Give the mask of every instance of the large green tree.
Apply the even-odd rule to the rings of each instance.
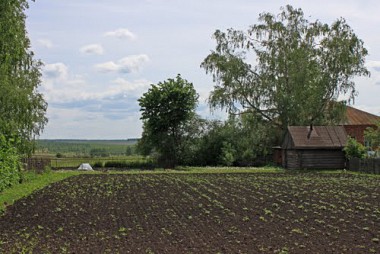
[[[33,141],[36,135],[41,133],[48,119],[45,116],[47,105],[42,96],[37,89],[41,82],[41,62],[35,59],[33,53],[30,48],[30,43],[25,26],[25,22],[26,16],[24,12],[29,7],[27,0],[2,0],[0,3],[0,103],[0,134],[4,135],[8,140],[13,140],[20,153],[30,153],[33,148]]]
[[[252,114],[242,114],[240,115],[230,115],[226,121],[210,120],[201,119],[200,117],[195,117],[183,127],[182,147],[180,155],[178,158],[181,165],[196,166],[254,166],[266,164],[276,136],[272,134],[276,132],[276,129],[269,126],[266,121]]]
[[[209,98],[210,106],[216,108],[225,108],[232,113],[250,112],[273,124],[285,129],[289,125],[322,124],[338,122],[342,115],[344,103],[331,103],[343,95],[350,99],[357,95],[353,78],[357,76],[368,76],[369,73],[364,64],[365,58],[368,53],[363,44],[343,18],[338,19],[330,25],[324,24],[319,21],[311,22],[305,19],[303,11],[289,6],[281,8],[280,14],[262,13],[259,17],[259,23],[250,27],[247,32],[233,29],[229,29],[225,32],[218,30],[214,33],[216,48],[206,57],[201,65],[207,72],[212,74],[216,84]]]
[[[160,82],[156,85],[152,85],[150,89],[138,100],[141,108],[141,120],[143,120],[143,135],[139,147],[145,148],[145,152],[149,152],[153,150],[159,153],[159,161],[162,166],[172,168],[176,166],[181,149],[185,126],[194,117],[198,96],[192,84],[179,75],[174,79],[169,79],[164,82]]]
[[[197,165],[223,165],[228,166],[232,165],[239,166],[247,166],[260,165],[270,152],[270,150],[275,140],[275,129],[268,125],[267,121],[253,114],[242,114],[240,115],[230,115],[228,119],[224,122],[212,121],[207,122],[205,130],[201,136],[195,150],[197,155],[193,156],[195,159],[192,164]]]

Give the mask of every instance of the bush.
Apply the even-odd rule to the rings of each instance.
[[[46,167],[45,165],[42,173],[49,173],[53,170],[52,169],[50,165],[46,165]]]
[[[103,168],[103,162],[97,161],[99,162],[95,162],[93,165],[93,168]]]
[[[0,135],[0,192],[9,187],[20,182],[21,178],[21,174],[20,169],[21,169],[20,158],[15,147],[11,145],[11,143],[2,135]]]
[[[148,161],[106,161],[104,165],[105,168],[110,168],[127,169],[144,169],[142,170],[149,169],[154,169],[155,167],[155,166],[152,162]]]
[[[232,166],[236,158],[235,153],[236,155],[236,151],[234,148],[231,143],[225,142],[223,142],[223,148],[222,146],[221,156],[220,160],[223,166]]]
[[[362,144],[358,142],[354,139],[350,137],[349,138],[346,147],[343,149],[345,153],[347,159],[358,158],[360,159],[365,157],[366,153],[366,149]]]

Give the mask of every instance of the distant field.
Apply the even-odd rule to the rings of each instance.
[[[78,157],[89,156],[93,153],[100,153],[104,155],[111,156],[130,155],[135,153],[134,147],[137,142],[137,139],[115,140],[43,140],[37,140],[36,156],[55,156],[59,154],[69,157],[73,157],[74,156]]]
[[[126,164],[139,163],[143,163],[147,162],[147,158],[146,158],[142,156],[132,155],[134,156],[127,156],[105,157],[98,157],[94,158],[84,157],[78,157],[72,158],[74,157],[66,158],[52,158],[51,161],[51,167],[56,168],[68,168],[79,167],[80,164],[85,163],[89,163],[93,166],[100,163],[104,166],[106,162],[122,162]]]

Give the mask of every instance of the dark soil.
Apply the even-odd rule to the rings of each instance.
[[[10,206],[0,220],[0,253],[179,253],[380,253],[380,178],[350,175],[305,173],[299,174],[258,173],[243,174],[164,174],[80,175],[52,185]]]

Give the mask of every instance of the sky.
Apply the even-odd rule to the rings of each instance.
[[[40,139],[124,139],[140,137],[142,132],[138,100],[149,88],[151,84],[162,82],[179,74],[185,79],[192,83],[200,96],[197,111],[202,117],[222,119],[224,114],[220,112],[210,112],[207,102],[207,98],[214,85],[211,77],[199,65],[216,45],[211,35],[218,29],[224,31],[229,28],[246,31],[250,25],[257,24],[259,14],[264,12],[279,13],[280,7],[289,4],[297,8],[301,8],[309,21],[319,20],[329,24],[342,16],[362,41],[369,52],[365,62],[371,73],[371,78],[355,78],[358,93],[354,106],[374,114],[380,115],[380,37],[379,29],[380,21],[380,0],[321,0],[317,1],[243,0],[133,0],[68,0],[62,1],[38,0],[30,3],[26,21],[28,34],[35,57],[44,63],[42,81],[39,89],[48,103],[47,116],[49,120]]]

